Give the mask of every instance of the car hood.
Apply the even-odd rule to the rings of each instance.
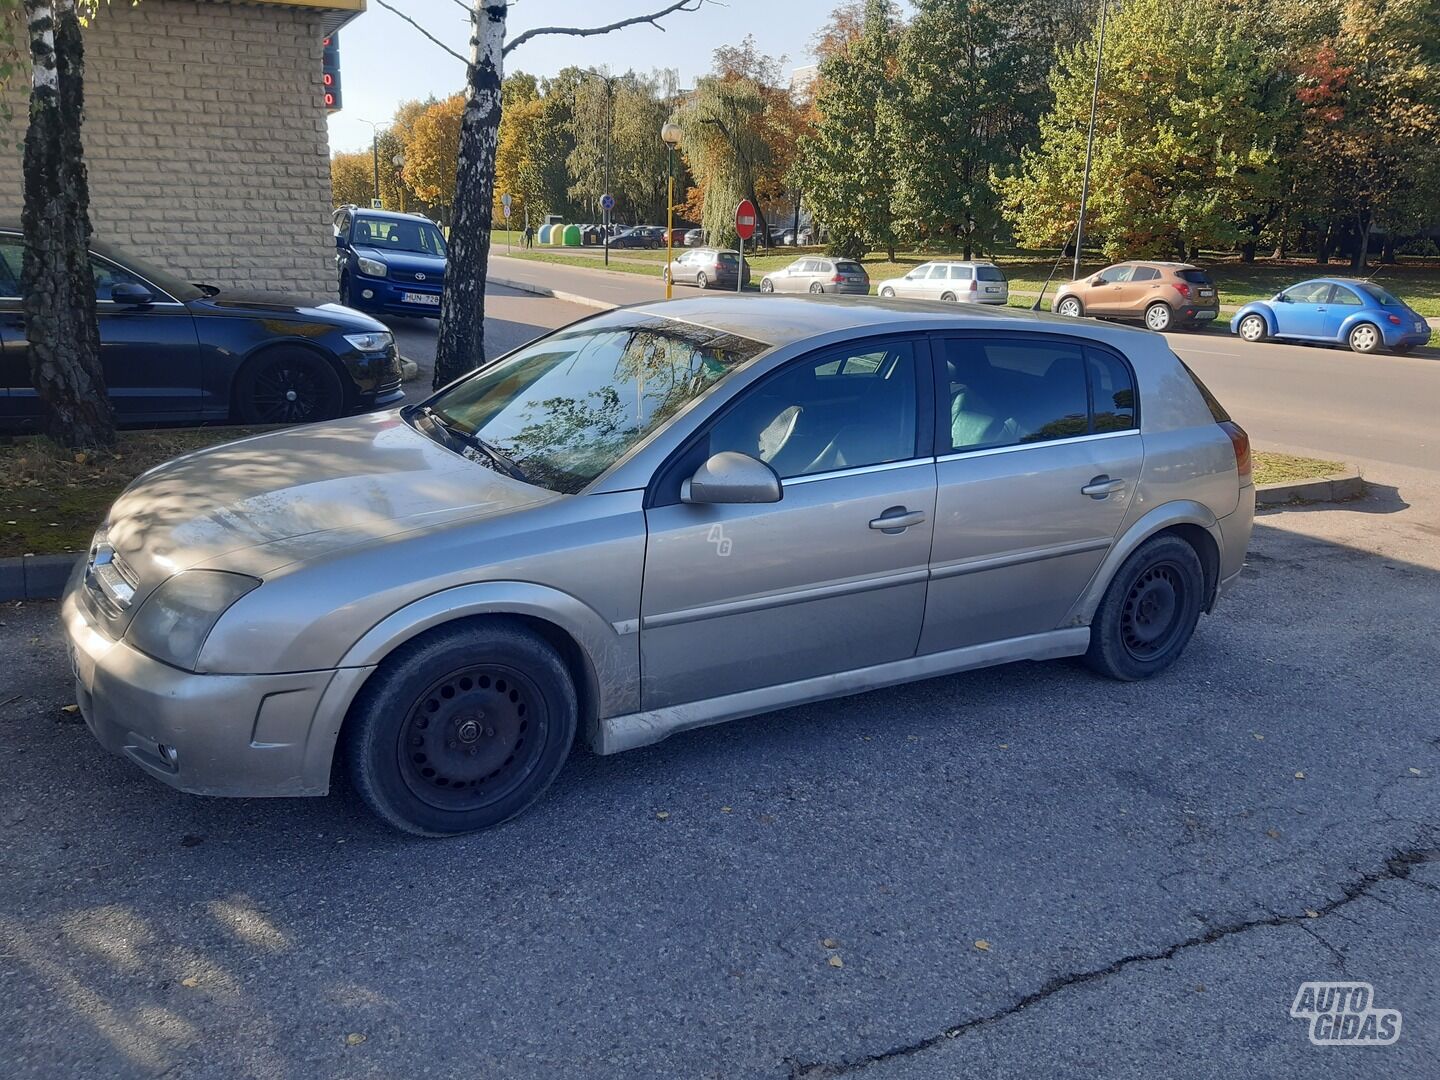
[[[367,331],[386,330],[385,326],[369,316],[325,298],[306,298],[286,293],[257,291],[225,290],[214,296],[201,298],[190,302],[188,306],[197,315],[255,316],[272,319],[278,315],[314,322],[326,322],[339,326]]]
[[[509,478],[438,445],[409,426],[396,410],[270,433],[188,454],[141,475],[114,503],[108,521],[108,539],[138,578],[142,593],[177,571],[196,567],[219,568],[262,576],[280,567],[319,558],[343,548],[380,538],[472,518],[500,514],[558,497],[553,493]]]
[[[391,269],[410,273],[420,272],[429,275],[444,275],[447,260],[443,257],[411,252],[402,252],[365,245],[355,245],[353,249],[358,256],[383,262]]]

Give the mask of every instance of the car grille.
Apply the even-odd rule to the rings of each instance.
[[[444,273],[400,271],[391,269],[390,278],[395,281],[405,283],[418,283],[430,286],[442,286],[444,282]]]

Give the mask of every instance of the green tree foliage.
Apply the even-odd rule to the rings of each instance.
[[[759,206],[759,177],[772,163],[771,148],[765,137],[766,98],[760,85],[751,79],[714,75],[701,78],[685,105],[678,111],[677,120],[684,132],[683,151],[687,164],[704,192],[702,226],[712,243],[732,245],[738,240],[734,225],[735,210],[741,200],[749,198]]]
[[[858,32],[821,62],[814,123],[801,144],[794,172],[816,217],[828,227],[835,251],[854,255],[868,247],[885,248],[893,255],[896,238],[892,196],[895,188],[894,149],[899,144],[895,130],[896,99],[899,92],[896,57],[898,30],[889,0],[867,0]]]
[[[1256,30],[1260,9],[1239,7],[1229,0],[1198,0],[1179,6],[1164,0],[1130,0],[1112,14],[1106,41],[1095,141],[1087,235],[1100,241],[1107,256],[1188,255],[1201,245],[1225,248],[1239,241],[1241,221],[1270,194],[1256,180],[1267,175],[1274,161],[1278,119],[1270,107],[1275,63]],[[1094,37],[1062,53],[1051,80],[1055,106],[1039,122],[1039,146],[1023,153],[1020,171],[1003,186],[1006,207],[1021,242],[1038,246],[1064,243],[1073,231],[1078,209],[1097,45]]]

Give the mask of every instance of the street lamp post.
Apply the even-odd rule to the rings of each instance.
[[[405,158],[403,153],[396,153],[391,160],[396,170],[397,180],[400,196],[400,211],[404,213],[406,208],[405,201],[405,190],[403,176],[403,169],[405,162]]]
[[[378,151],[378,132],[379,124],[362,118],[356,118],[372,127],[372,147],[373,181],[374,190],[373,197],[374,201],[378,203],[381,199]]]
[[[1078,279],[1080,271],[1081,253],[1084,237],[1084,231],[1098,102],[1108,8],[1108,0],[1102,0],[1097,45],[1097,56],[1092,89],[1092,99],[1087,137],[1085,160],[1082,179],[1082,188],[1077,223],[1072,273],[1072,280]]]
[[[673,259],[673,229],[674,193],[673,154],[676,147],[683,138],[683,130],[673,122],[667,122],[662,127],[660,134],[667,147],[667,235],[666,239],[667,259],[665,278],[665,294],[667,300],[671,298],[673,286],[671,270]]]
[[[610,161],[614,124],[614,84],[619,76],[606,76],[597,71],[586,69],[584,74],[602,81],[606,85],[607,101],[607,130],[603,153],[603,175],[602,184],[605,196],[610,194]],[[602,226],[605,266],[609,264],[609,240],[611,213],[602,203]]]

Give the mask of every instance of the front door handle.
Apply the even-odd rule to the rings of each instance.
[[[889,508],[883,512],[881,516],[868,522],[869,528],[891,534],[897,534],[914,525],[920,524],[927,520],[927,514],[923,511],[909,511],[904,506]]]
[[[1096,499],[1102,499],[1112,493],[1118,492],[1124,488],[1126,480],[1118,478],[1111,478],[1103,474],[1094,478],[1086,485],[1080,489],[1081,493]]]

